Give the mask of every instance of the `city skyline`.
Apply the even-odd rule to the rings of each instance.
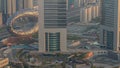
[[[0,0],[0,68],[119,68],[120,66],[120,12],[120,1],[118,0]]]

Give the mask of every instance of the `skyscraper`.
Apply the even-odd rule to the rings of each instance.
[[[0,13],[2,10],[1,3],[2,5],[1,0],[0,1]]]
[[[3,9],[2,10],[2,14],[3,18],[2,16],[3,20],[2,18],[3,21],[3,24],[5,24],[7,20],[8,17],[16,11],[15,6],[15,0],[1,0],[1,6]]]
[[[51,52],[56,51],[54,52],[59,51],[57,52],[62,51],[62,52],[66,51],[66,31],[67,33],[66,28],[66,0],[39,0],[39,14],[40,12],[39,21],[39,26],[40,24],[39,33],[39,51],[42,52]]]
[[[3,21],[3,24],[5,24],[8,18],[17,11],[21,10],[22,9],[28,8],[32,8],[32,0],[0,0],[1,2],[1,6],[2,10],[1,8],[2,14],[3,18],[2,16],[3,20],[2,18]]]
[[[16,0],[16,10],[18,11],[22,9],[31,8],[33,8],[33,0]]]
[[[111,50],[118,51],[120,51],[120,0],[101,0],[103,1],[102,4],[102,17],[101,28],[100,41],[101,45],[102,45],[107,48]]]

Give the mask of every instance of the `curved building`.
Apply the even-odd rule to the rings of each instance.
[[[39,15],[38,11],[32,10],[22,10],[24,11],[20,11],[16,13],[8,19],[7,23],[8,29],[9,31],[16,35],[23,36],[28,36],[33,34],[37,32],[38,32],[39,27],[38,22],[38,15]]]

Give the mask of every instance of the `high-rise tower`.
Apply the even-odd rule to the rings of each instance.
[[[57,52],[55,51],[60,52],[60,51],[65,52],[66,50],[66,32],[67,34],[66,27],[66,0],[39,0],[39,14],[40,12],[39,21],[39,26],[40,24],[39,33],[39,52]]]
[[[116,51],[120,51],[120,0],[101,0],[103,1],[102,4],[102,17],[101,28],[100,41],[101,45],[102,45],[108,49]]]

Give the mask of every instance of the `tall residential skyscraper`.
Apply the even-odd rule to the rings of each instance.
[[[66,38],[67,31],[66,28],[66,0],[39,0],[39,14],[40,12],[39,21],[39,26],[40,24],[39,33],[39,52],[57,52],[55,51],[60,52],[58,51],[65,52],[66,50],[66,44],[67,46],[66,41],[67,43]]]
[[[31,8],[33,8],[33,0],[16,0],[16,10],[18,11],[22,9]]]
[[[10,16],[15,13],[15,12],[20,10],[23,9],[28,8],[32,8],[34,6],[32,5],[33,1],[31,0],[0,0],[1,2],[1,6],[2,10],[1,8],[2,14],[3,18],[2,16],[3,20],[4,25],[9,17]]]
[[[102,23],[101,28],[100,41],[101,45],[105,46],[106,47],[111,50],[118,51],[120,51],[120,0],[101,0],[103,1],[102,4],[102,20],[101,25]]]
[[[1,0],[0,1],[0,13],[2,10],[1,3],[2,5]]]

